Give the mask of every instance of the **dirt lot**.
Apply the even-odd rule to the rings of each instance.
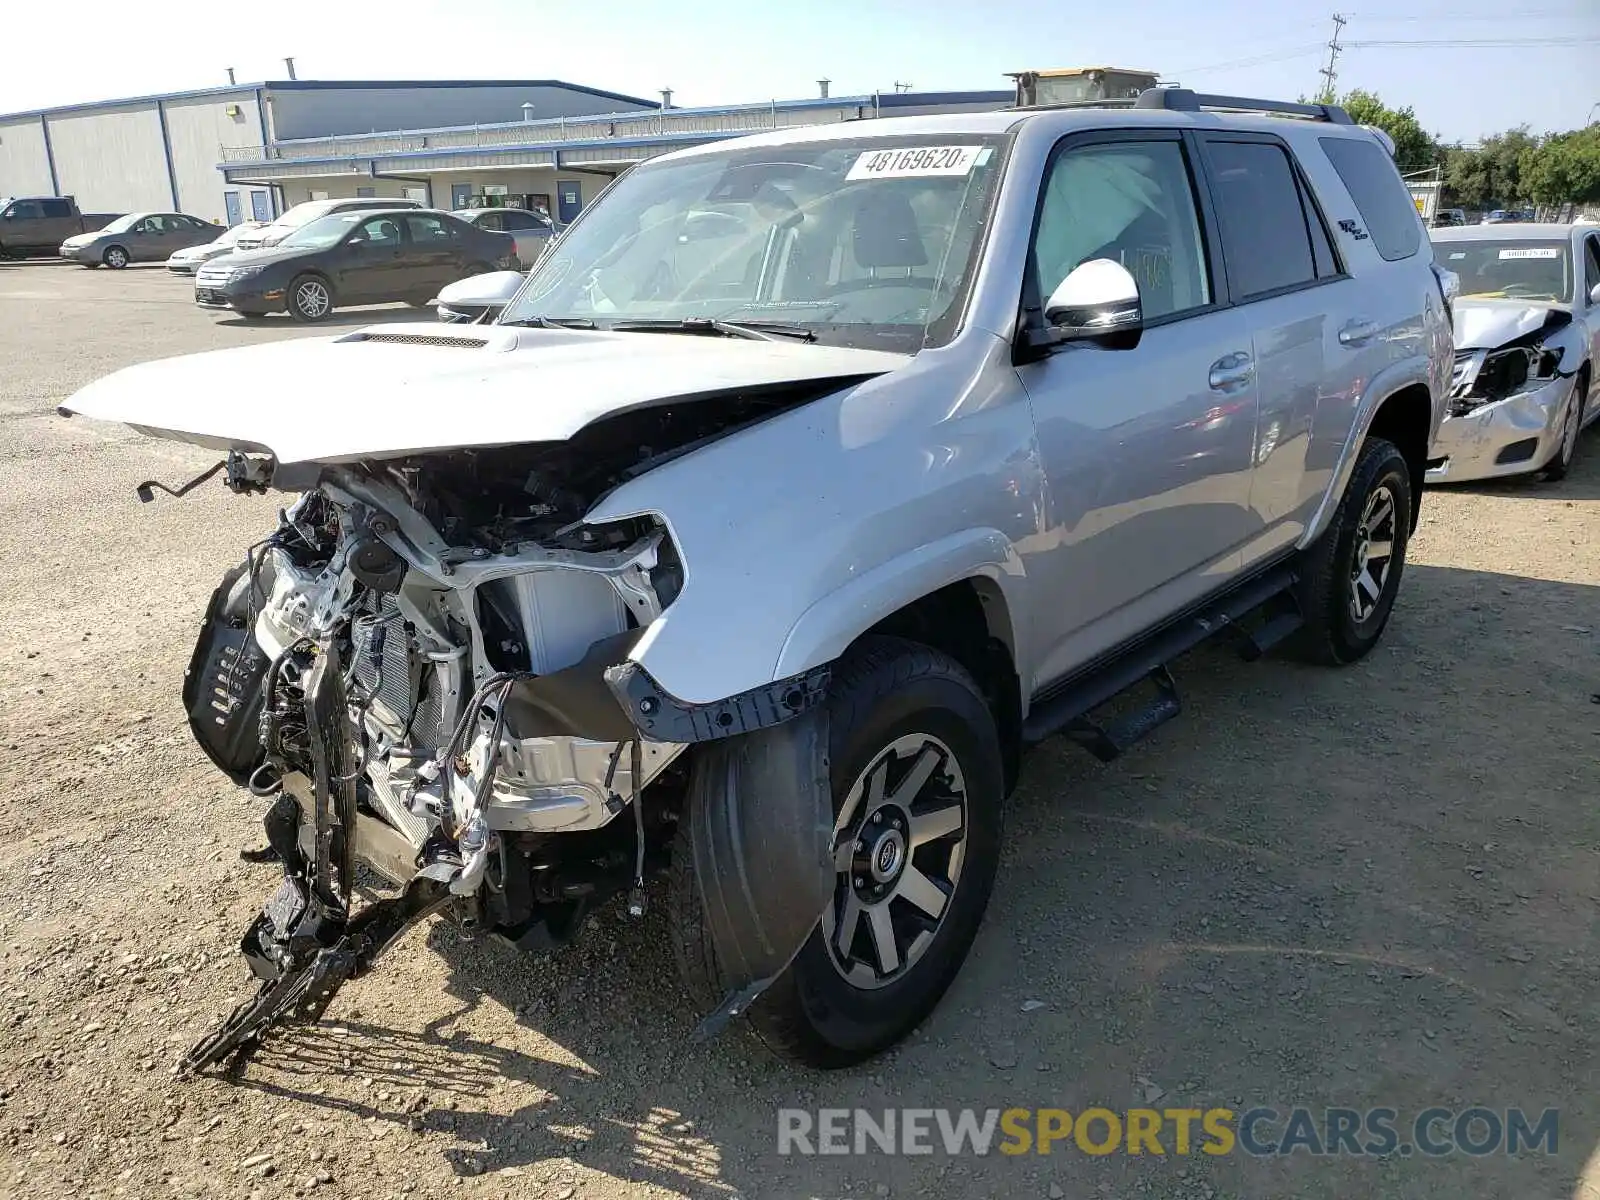
[[[174,1080],[174,1058],[247,989],[234,946],[276,873],[236,856],[258,840],[260,805],[210,769],[184,729],[178,691],[200,613],[218,574],[272,523],[273,500],[237,500],[215,485],[184,501],[139,506],[132,488],[150,476],[174,483],[208,462],[204,454],[54,415],[58,400],[121,365],[166,355],[308,333],[281,318],[249,328],[193,309],[186,284],[157,269],[92,273],[55,264],[0,264],[0,831],[0,1196],[204,1196],[861,1197],[1600,1197],[1597,922],[1600,894],[1600,432],[1590,432],[1571,479],[1430,494],[1388,640],[1366,663],[1338,674],[1203,649],[1181,666],[1189,713],[1109,768],[1062,744],[1034,754],[1009,812],[1008,857],[974,957],[932,1020],[899,1051],[854,1074],[807,1074],[772,1061],[740,1034],[698,1048],[666,954],[660,904],[640,923],[608,908],[576,949],[540,960],[429,925],[339,998],[324,1026],[279,1040],[235,1082]],[[782,1158],[775,1152],[778,1108],[991,1107],[1393,1107],[1403,1136],[1422,1108],[1560,1109],[1557,1155],[1356,1158],[1085,1155],[1067,1143],[1048,1156]]]

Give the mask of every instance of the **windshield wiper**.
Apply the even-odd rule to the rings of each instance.
[[[586,318],[554,318],[542,315],[531,316],[507,320],[502,320],[496,323],[506,326],[547,328],[552,329],[583,329],[592,330],[597,328],[594,322]]]
[[[695,317],[678,320],[630,320],[616,322],[609,327],[612,331],[685,333],[769,341],[774,341],[786,338],[806,342],[816,342],[816,333],[801,325],[778,322],[750,321],[727,321],[715,318]]]

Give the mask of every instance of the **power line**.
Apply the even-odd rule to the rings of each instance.
[[[1181,70],[1162,73],[1170,78],[1201,74],[1219,70],[1240,68],[1287,60],[1321,52],[1322,45],[1318,43],[1309,43],[1251,57],[1187,68]]]
[[[1547,46],[1573,46],[1600,42],[1600,36],[1555,36],[1547,37],[1479,39],[1364,40],[1345,43],[1347,49],[1393,48],[1501,48]]]

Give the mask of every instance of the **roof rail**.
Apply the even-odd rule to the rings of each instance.
[[[1220,109],[1299,117],[1339,124],[1354,124],[1353,120],[1342,107],[1330,104],[1286,102],[1197,93],[1185,88],[1159,87],[1143,90],[1135,103],[1134,108],[1197,112],[1203,109]]]

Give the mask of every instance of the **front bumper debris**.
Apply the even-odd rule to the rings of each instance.
[[[400,895],[351,911],[355,862],[364,839],[355,805],[346,721],[346,696],[335,644],[301,642],[275,664],[267,680],[262,720],[268,760],[282,787],[264,822],[271,857],[283,865],[283,881],[241,939],[240,949],[259,985],[256,995],[233,1011],[219,1028],[193,1046],[179,1063],[180,1072],[192,1072],[252,1054],[275,1024],[317,1021],[345,980],[362,976],[409,928],[452,901],[450,885],[461,869],[460,849],[445,837],[432,838],[417,857],[421,868],[411,875]],[[309,667],[288,683],[279,677],[300,667]],[[398,875],[404,866],[396,861],[390,868]]]
[[[1572,376],[1556,378],[1497,400],[1485,402],[1461,415],[1450,415],[1443,420],[1432,448],[1425,480],[1431,483],[1474,481],[1530,473],[1545,464],[1558,448],[1566,402],[1575,384]]]

